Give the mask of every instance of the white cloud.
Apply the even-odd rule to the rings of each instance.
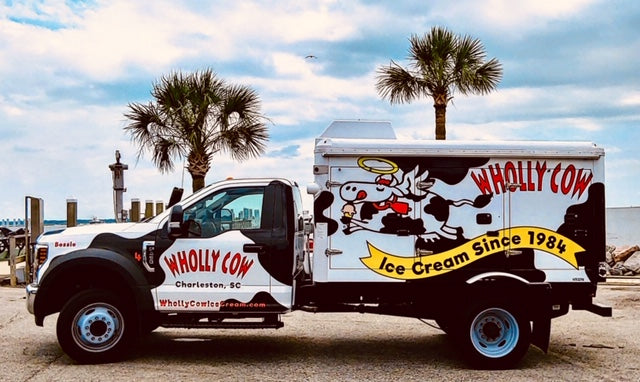
[[[276,76],[271,78],[255,77],[241,77],[231,79],[236,82],[249,84],[258,89],[263,99],[263,111],[272,118],[275,123],[289,125],[307,121],[330,120],[338,115],[356,118],[365,118],[360,114],[363,104],[377,99],[374,84],[374,73],[370,72],[354,78],[339,78],[324,74],[320,64],[295,55],[277,52],[270,56],[268,64],[273,66]]]
[[[580,12],[599,0],[573,0],[551,1],[513,0],[492,0],[482,1],[468,0],[466,1],[446,2],[447,6],[434,9],[435,13],[453,22],[457,20],[465,20],[465,24],[477,25],[489,29],[494,33],[502,35],[506,38],[523,35],[527,31],[542,28],[551,22],[557,20],[577,18]],[[505,31],[510,33],[503,35]]]
[[[640,106],[640,92],[636,91],[633,91],[626,94],[624,94],[620,97],[620,101],[621,105],[626,106]]]

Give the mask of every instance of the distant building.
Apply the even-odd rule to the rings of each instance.
[[[617,246],[630,245],[628,246],[640,245],[640,207],[615,207],[606,209],[606,218],[607,244]]]

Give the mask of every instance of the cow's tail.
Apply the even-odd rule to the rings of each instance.
[[[458,207],[464,205],[471,205],[476,208],[482,208],[488,205],[493,197],[493,192],[488,194],[482,194],[477,197],[472,201],[468,199],[462,199],[457,201],[453,201],[449,200],[449,204]]]
[[[459,207],[465,205],[474,205],[474,202],[470,200],[466,199],[462,199],[460,200],[454,201],[450,201],[450,204],[456,207]]]

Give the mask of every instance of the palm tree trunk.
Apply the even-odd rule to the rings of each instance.
[[[207,155],[200,154],[192,151],[188,156],[187,161],[187,169],[192,177],[192,187],[194,193],[199,190],[205,186],[205,177],[210,168],[210,160]]]
[[[436,127],[435,132],[435,136],[436,140],[446,140],[446,104],[434,104],[435,112],[435,123]]]
[[[199,190],[205,186],[205,176],[203,175],[199,175],[191,174],[192,176],[192,191],[195,192]]]

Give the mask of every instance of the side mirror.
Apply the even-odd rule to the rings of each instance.
[[[181,200],[183,193],[184,189],[182,188],[174,187],[170,196],[169,203],[167,204],[167,208],[174,206],[177,203]]]
[[[182,233],[183,210],[181,205],[174,205],[171,209],[168,222],[167,228],[169,237],[175,238],[181,236]]]

